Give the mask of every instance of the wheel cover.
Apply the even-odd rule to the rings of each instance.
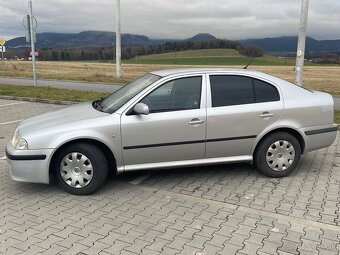
[[[294,146],[289,142],[284,140],[280,140],[275,142],[268,148],[266,155],[266,160],[268,165],[272,170],[277,171],[283,171],[290,167],[293,163],[295,159],[295,151]]]
[[[88,185],[91,181],[93,177],[93,167],[91,162],[84,154],[77,152],[73,152],[66,155],[62,160],[60,166],[60,173],[62,178],[65,183],[74,188],[82,188]]]

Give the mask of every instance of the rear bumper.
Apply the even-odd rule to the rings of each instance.
[[[10,144],[6,146],[6,153],[7,161],[10,167],[10,175],[13,180],[23,182],[42,183],[49,184],[49,166],[51,157],[53,153],[53,149],[31,150],[15,150]]]
[[[331,125],[315,127],[304,129],[302,130],[305,137],[305,153],[323,148],[328,147],[333,144],[337,136],[338,127],[334,124]]]

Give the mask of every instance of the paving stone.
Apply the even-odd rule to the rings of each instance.
[[[124,249],[124,250],[138,254],[140,254],[145,247],[149,245],[150,245],[150,243],[142,240],[135,240],[135,241],[132,245],[125,248]]]
[[[339,240],[332,240],[321,238],[321,244],[317,247],[324,250],[335,251],[336,253],[336,251],[340,252],[337,248],[338,243],[339,245]]]
[[[105,249],[109,247],[109,246],[110,245],[99,242],[94,242],[93,245],[92,245],[86,250],[82,251],[82,253],[89,254],[89,255],[94,254],[100,254],[98,253]]]
[[[175,238],[173,242],[171,242],[168,240],[157,238],[156,238],[154,242],[147,246],[145,247],[148,249],[153,250],[159,252],[161,252],[166,245],[168,246],[166,247],[177,249],[175,248],[180,249],[187,241],[186,239],[185,242],[179,242],[179,238]]]
[[[116,254],[121,252],[119,251],[122,251],[125,247],[129,247],[131,244],[118,240],[116,241],[109,247],[102,250],[102,251],[107,253],[110,254]]]
[[[186,244],[186,245],[194,247],[199,249],[203,249],[204,247],[204,243],[205,245],[206,241],[210,240],[210,238],[201,236],[199,235],[194,235],[194,237],[191,241]]]
[[[258,250],[260,252],[266,253],[269,254],[275,254],[277,253],[278,245],[274,243],[269,242],[264,240],[263,243],[263,247]]]
[[[203,245],[204,247],[202,251],[202,255],[205,254],[209,255],[210,254],[216,254],[222,250],[222,248],[221,247],[217,247],[212,245],[210,245],[206,243]]]
[[[225,254],[232,255],[238,253],[236,252],[240,250],[244,247],[241,246],[238,246],[230,243],[226,243],[225,242],[224,247],[218,254],[224,255]]]
[[[293,254],[299,254],[298,248],[300,247],[302,242],[296,242],[289,240],[283,240],[283,245],[277,249],[279,249],[279,251],[281,251]],[[295,240],[298,241],[299,241],[299,239]]]
[[[23,252],[22,250],[12,247],[9,248],[5,251],[1,253],[4,254],[9,255],[16,254],[22,254]]]
[[[218,247],[223,248],[223,245],[226,240],[229,240],[229,238],[227,238],[224,236],[217,234],[213,234],[213,238],[206,242],[206,244],[207,244]]]
[[[303,238],[301,239],[302,241],[302,246],[299,247],[300,254],[302,251],[311,252],[315,252],[317,249],[318,244],[319,246],[319,242],[315,241],[309,240]]]

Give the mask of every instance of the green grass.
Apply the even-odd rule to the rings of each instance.
[[[78,102],[89,101],[97,99],[108,95],[108,93],[93,92],[73,90],[59,89],[47,87],[28,87],[24,86],[4,85],[0,85],[0,95],[5,96],[12,96],[23,97],[43,99],[57,100],[66,101],[73,101]]]
[[[134,63],[143,64],[161,64],[165,65],[169,64],[180,65],[247,65],[252,59],[241,55],[240,55],[238,51],[230,49],[208,49],[204,50],[192,50],[150,55],[142,56],[129,60],[123,62],[132,64]],[[274,56],[265,55],[265,56],[257,58],[253,61],[252,65],[284,65],[295,66],[295,58],[282,58]]]
[[[335,123],[340,124],[340,110],[335,110]]]

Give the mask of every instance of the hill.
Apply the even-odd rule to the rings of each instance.
[[[189,41],[205,41],[214,40],[218,39],[214,36],[208,33],[200,33],[186,40]]]
[[[265,51],[271,53],[292,53],[296,52],[298,37],[278,37],[276,38],[250,39],[246,40],[241,40],[240,43],[244,46],[250,45],[254,44],[259,46]],[[340,52],[340,40],[317,40],[307,36],[306,43],[306,52]]]
[[[37,48],[51,48],[60,49],[84,47],[110,47],[115,41],[116,33],[114,32],[96,31],[86,31],[78,33],[37,33]],[[160,45],[166,42],[177,41],[172,39],[151,39],[146,36],[142,35],[130,34],[122,34],[122,45]],[[25,37],[19,37],[8,41],[6,44],[7,47],[16,49],[30,47],[29,43],[26,42]],[[203,41],[216,40],[216,37],[206,33],[202,33],[196,35],[186,40],[194,42],[199,41]]]
[[[78,33],[37,33],[37,43],[36,45],[38,49],[48,48],[59,49],[68,49],[86,47],[95,47],[99,48],[104,47],[111,47],[115,40],[116,35],[114,32],[96,31],[86,31]],[[147,46],[156,46],[165,44],[172,45],[178,49],[178,45],[185,43],[194,44],[222,41],[209,33],[200,33],[192,37],[184,40],[162,39],[151,39],[144,35],[130,34],[122,34],[122,42],[123,46],[138,46],[142,47]],[[279,54],[287,54],[291,53],[296,54],[297,37],[277,37],[275,38],[249,39],[238,41],[244,46],[254,44],[260,46],[266,53],[278,55]],[[308,37],[306,44],[306,51],[309,53],[340,53],[340,40],[318,40]],[[24,37],[19,37],[8,41],[6,44],[7,48],[16,52],[26,52],[26,48],[30,47],[29,43],[27,43]],[[231,48],[226,46],[221,48]]]
[[[64,48],[87,47],[110,47],[115,40],[116,35],[114,32],[92,31],[86,31],[74,34],[56,33],[37,33],[37,48]],[[127,45],[150,45],[154,42],[147,37],[143,35],[127,34],[122,34],[122,44]],[[5,45],[9,48],[14,48],[27,47],[28,43],[26,41],[24,37],[19,37],[8,41]]]

